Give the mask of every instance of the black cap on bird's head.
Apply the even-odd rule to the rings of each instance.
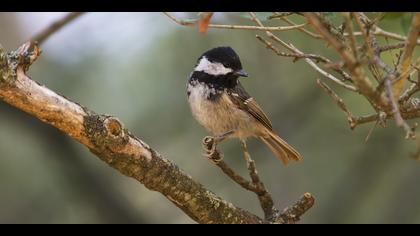
[[[197,62],[196,70],[201,70],[205,72],[213,75],[234,74],[240,76],[246,77],[249,75],[242,69],[242,65],[239,57],[235,51],[231,47],[227,46],[222,46],[220,47],[213,48],[203,53],[200,57]]]

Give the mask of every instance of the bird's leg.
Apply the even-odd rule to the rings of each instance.
[[[228,137],[234,133],[234,131],[232,130],[216,136],[205,136],[202,142],[203,149],[205,150],[205,156],[206,156],[215,163],[217,164],[219,162],[223,159],[223,154],[221,153],[216,149],[218,144],[222,142],[228,138]]]

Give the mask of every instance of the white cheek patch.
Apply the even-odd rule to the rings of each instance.
[[[204,72],[208,74],[215,75],[225,75],[233,71],[232,69],[224,67],[223,64],[219,63],[215,63],[211,62],[205,57],[203,57],[198,64],[195,69],[195,71],[200,71]]]

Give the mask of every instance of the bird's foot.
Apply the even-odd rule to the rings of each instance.
[[[204,155],[214,163],[217,164],[221,161],[223,160],[223,154],[216,149],[217,145],[216,141],[215,143],[215,138],[211,136],[205,136],[202,142],[202,146],[205,152]]]

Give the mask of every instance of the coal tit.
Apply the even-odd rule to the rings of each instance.
[[[244,140],[248,137],[256,137],[262,140],[275,155],[287,166],[289,160],[297,161],[301,159],[301,155],[284,140],[274,133],[271,122],[254,99],[245,90],[239,81],[239,77],[247,77],[248,75],[243,69],[238,54],[230,47],[216,47],[205,52],[199,57],[192,73],[191,73],[187,83],[187,91],[188,101],[193,115],[198,122],[209,132],[213,135],[215,143],[211,149],[207,150],[207,155],[214,155],[216,145],[226,139],[234,137]]]

